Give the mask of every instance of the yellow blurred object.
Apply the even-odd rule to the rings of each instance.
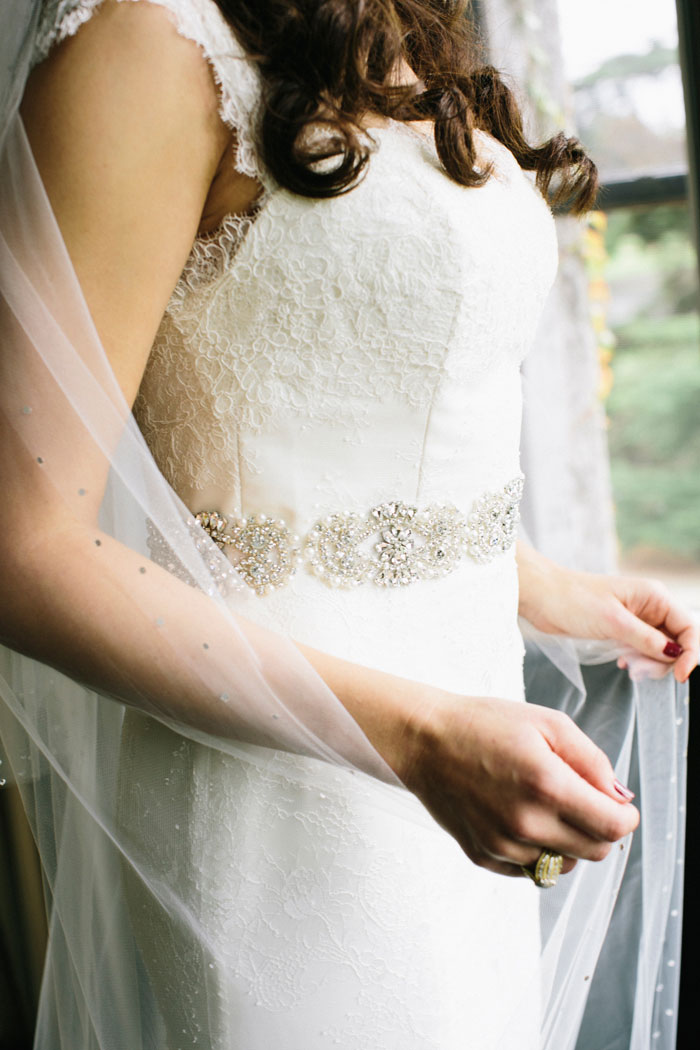
[[[587,222],[589,229],[603,233],[607,230],[608,222],[607,214],[603,211],[597,210],[589,213],[587,217]]]
[[[602,276],[592,279],[589,286],[589,295],[591,299],[608,302],[610,298],[610,288]]]
[[[614,375],[612,367],[613,353],[617,339],[608,326],[607,308],[610,298],[610,289],[605,277],[605,271],[608,259],[605,237],[608,225],[607,215],[601,211],[593,211],[586,217],[582,243],[582,255],[589,278],[588,292],[590,304],[590,315],[592,327],[596,335],[598,346],[597,352],[599,367],[598,396],[603,402],[610,396],[614,382]]]

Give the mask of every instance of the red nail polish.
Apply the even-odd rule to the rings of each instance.
[[[683,651],[682,647],[677,643],[672,641],[668,641],[663,651],[666,656],[674,659],[679,657]]]
[[[624,801],[631,801],[635,798],[635,794],[626,787],[620,782],[616,779],[614,782],[614,787],[618,794],[626,800]]]

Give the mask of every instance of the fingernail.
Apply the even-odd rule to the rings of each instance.
[[[626,787],[620,782],[616,779],[614,782],[614,787],[617,792],[627,801],[631,801],[635,798],[635,794]]]
[[[682,647],[677,643],[672,641],[668,641],[663,651],[666,656],[674,659],[679,657],[683,651]]]

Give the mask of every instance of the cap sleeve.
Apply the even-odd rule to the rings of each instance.
[[[234,157],[235,167],[242,173],[267,182],[257,147],[262,95],[260,74],[254,62],[247,56],[214,0],[116,0],[125,3],[154,3],[168,11],[179,33],[199,46],[210,66],[220,94],[220,117],[235,132],[236,142]],[[76,33],[97,11],[103,0],[46,0],[36,41],[33,65],[47,56],[51,48]]]

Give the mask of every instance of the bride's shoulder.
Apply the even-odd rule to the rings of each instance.
[[[38,65],[59,45],[78,35],[83,26],[90,25],[94,36],[141,36],[154,56],[162,48],[174,50],[176,35],[197,44],[202,62],[207,64],[217,93],[219,114],[224,124],[234,131],[238,142],[236,168],[252,176],[259,175],[255,143],[261,96],[260,76],[256,66],[247,56],[214,0],[44,0],[35,46],[33,64]]]
[[[231,134],[219,117],[220,94],[201,47],[186,37],[163,4],[104,0],[89,7],[65,4],[54,12],[54,34],[44,60],[37,63],[28,80],[20,111],[35,161],[92,318],[126,396],[133,401],[155,334],[175,285],[189,255],[219,167],[230,154]],[[59,14],[75,16],[69,24]]]
[[[35,61],[41,61],[55,45],[76,34],[83,25],[99,14],[101,21],[108,15],[113,15],[118,11],[128,18],[127,12],[159,9],[162,15],[166,15],[182,35],[187,36],[199,44],[210,58],[216,50],[238,49],[233,34],[214,0],[43,0],[35,50]]]

